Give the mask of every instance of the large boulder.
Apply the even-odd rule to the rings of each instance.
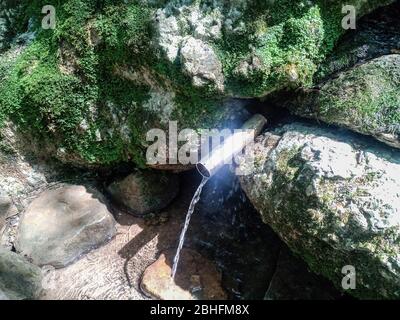
[[[178,193],[179,189],[179,175],[149,171],[139,171],[129,175],[122,179],[114,182],[109,185],[107,189],[114,200],[134,214],[141,215],[161,210],[168,206]]]
[[[104,197],[97,191],[87,187],[76,185],[66,185],[55,189],[46,191],[33,201],[22,215],[15,245],[18,252],[28,257],[37,265],[51,265],[55,267],[63,267],[73,262],[83,254],[103,244],[115,235],[115,220],[107,208]]]
[[[40,268],[28,262],[21,256],[15,253],[0,247],[0,300],[9,300],[32,299],[38,298],[41,291],[42,274]]]
[[[344,32],[342,7],[348,3],[340,0],[330,1],[320,0],[295,2],[287,0],[271,1],[158,1],[100,2],[89,0],[68,0],[57,6],[56,30],[44,30],[41,26],[41,3],[30,3],[25,10],[32,15],[32,30],[37,31],[37,37],[14,65],[6,82],[0,86],[0,104],[5,106],[0,113],[14,121],[45,156],[52,155],[66,162],[86,166],[110,165],[123,161],[132,161],[143,168],[147,163],[143,152],[151,142],[146,141],[146,132],[153,128],[167,129],[169,120],[177,120],[179,129],[227,127],[233,111],[229,108],[233,97],[248,98],[259,97],[282,88],[309,85],[318,66]],[[354,4],[358,17],[393,1],[389,0],[355,0]]]
[[[354,266],[356,273],[356,287],[348,292],[362,298],[400,298],[400,243],[400,152],[367,138],[356,136],[346,131],[325,129],[298,123],[281,127],[260,136],[254,147],[255,155],[255,170],[250,176],[241,176],[241,184],[247,195],[266,223],[270,225],[290,248],[304,259],[312,270],[332,280],[335,286],[342,289],[342,268],[349,265]]]
[[[321,66],[315,77],[316,86],[310,89],[306,88],[298,90],[292,99],[287,99],[287,92],[284,96],[280,94],[275,99],[278,105],[288,107],[293,114],[318,120],[348,128],[355,131],[372,136],[394,147],[400,147],[400,50],[400,4],[398,1],[364,17],[357,22],[357,29],[346,34],[329,57]]]
[[[394,3],[380,8],[365,16],[357,20],[356,29],[345,33],[336,46],[334,50],[321,65],[316,75],[317,82],[330,77],[336,73],[350,68],[358,64],[362,64],[372,59],[386,55],[395,53],[399,53],[400,43],[400,1],[395,1]]]
[[[319,88],[301,91],[295,99],[285,104],[295,115],[321,120],[330,124],[335,124],[373,137],[394,147],[400,148],[400,54],[392,54],[379,57],[341,73],[323,83]]]

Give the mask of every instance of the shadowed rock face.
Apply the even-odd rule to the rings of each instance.
[[[342,268],[347,265],[355,266],[356,273],[356,288],[348,293],[364,298],[398,298],[400,290],[399,276],[400,264],[399,256],[400,204],[400,152],[369,140],[341,131],[336,131],[300,124],[292,124],[277,129],[260,137],[254,148],[256,155],[256,169],[253,174],[241,177],[241,184],[247,195],[266,223],[272,227],[289,247],[303,258],[314,272],[321,274],[330,279],[340,289],[343,277]]]
[[[1,247],[0,248],[0,300],[8,300],[31,299],[37,298],[40,293],[41,287],[41,270],[36,266],[28,262],[24,258],[17,254]]]
[[[1,237],[2,230],[5,225],[6,221],[6,219],[9,215],[11,210],[15,211],[15,207],[13,205],[11,198],[4,192],[0,189],[0,235]]]
[[[23,31],[25,30],[21,30],[23,25],[22,8],[20,1],[14,0],[3,0],[0,4],[0,52],[8,48],[13,37],[19,32]]]
[[[349,31],[343,35],[333,51],[323,63],[317,73],[317,79],[323,79],[338,72],[343,71],[358,64],[362,64],[372,59],[380,57],[384,55],[399,53],[400,45],[400,1],[396,1],[392,4],[380,8],[358,20],[356,29]]]
[[[179,176],[174,174],[146,171],[139,171],[129,175],[123,179],[112,183],[107,189],[110,194],[116,202],[123,206],[129,211],[135,214],[141,215],[164,209],[177,195],[179,191]]]
[[[338,291],[336,291],[328,280],[318,276],[310,271],[301,259],[295,257],[291,251],[287,247],[283,245],[276,265],[276,269],[265,295],[264,299],[269,300],[321,300],[346,299],[349,297],[341,297]]]
[[[28,257],[37,265],[51,265],[55,267],[63,267],[73,262],[83,254],[99,246],[115,235],[115,222],[113,217],[106,207],[103,196],[97,191],[89,189],[83,186],[67,185],[57,189],[45,191],[29,205],[21,218],[16,243],[17,251]]]

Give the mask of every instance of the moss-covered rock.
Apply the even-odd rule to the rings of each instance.
[[[172,64],[182,57],[181,49],[187,45],[187,39],[194,38],[201,44],[196,47],[207,47],[219,57],[223,71],[223,88],[220,84],[220,71],[216,67],[213,79],[202,79],[207,81],[196,81],[199,86],[210,85],[215,88],[223,89],[224,94],[243,97],[263,96],[278,89],[310,84],[318,65],[331,50],[343,31],[342,24],[343,15],[342,10],[343,5],[354,5],[358,18],[381,5],[387,4],[393,1],[301,1],[296,2],[283,0],[275,1],[205,1],[197,0],[187,1],[176,0],[168,2],[156,11],[156,19],[153,24],[156,31],[154,45]],[[191,79],[196,80],[196,74]]]
[[[319,83],[337,73],[348,69],[358,64],[362,64],[370,60],[387,54],[400,53],[400,2],[397,1],[392,4],[382,7],[363,17],[357,21],[357,28],[346,33],[337,44],[334,50],[320,66],[314,78],[314,83]]]
[[[300,91],[296,98],[285,104],[294,114],[324,121],[330,124],[334,124],[345,127],[364,134],[373,136],[379,140],[400,149],[400,55],[393,54],[379,57],[341,73],[323,83],[318,88]]]
[[[337,131],[299,124],[292,124],[277,129],[271,133],[265,133],[254,146],[256,168],[252,174],[241,177],[241,184],[247,195],[264,220],[275,230],[291,249],[305,260],[313,271],[323,275],[332,281],[341,290],[343,277],[342,268],[348,265],[354,266],[356,273],[356,287],[347,292],[360,298],[400,298],[400,194],[400,152],[343,131]]]
[[[357,25],[357,29],[345,35],[340,41],[335,49],[325,62],[321,64],[314,80],[317,84],[311,89],[305,88],[298,90],[292,95],[278,93],[272,100],[279,105],[288,107],[294,114],[345,127],[363,134],[370,135],[394,147],[400,147],[400,57],[398,48],[400,48],[400,3],[398,1],[388,6],[381,8],[362,18]]]
[[[262,96],[277,89],[309,84],[318,64],[332,48],[343,30],[341,26],[343,0],[327,1],[323,0],[294,2],[285,0],[271,2],[257,1],[134,1],[86,0],[44,1],[24,2],[22,17],[31,17],[32,30],[37,31],[37,38],[23,53],[13,66],[7,78],[0,86],[0,114],[10,119],[38,145],[36,149],[70,163],[81,165],[109,165],[124,161],[132,161],[141,167],[145,165],[144,151],[147,145],[145,134],[150,128],[166,128],[167,120],[178,120],[180,128],[216,127],[231,116],[229,108],[223,108],[225,98]],[[42,5],[54,5],[56,9],[56,29],[41,29]],[[360,16],[391,0],[357,1],[355,5]]]

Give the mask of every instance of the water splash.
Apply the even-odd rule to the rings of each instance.
[[[201,193],[204,186],[207,182],[209,178],[205,177],[204,176],[191,201],[188,211],[186,216],[185,223],[180,236],[179,243],[176,254],[174,258],[172,272],[172,279],[175,279],[175,277],[180,257],[180,255],[183,245],[185,239],[185,235],[187,231],[190,221],[192,215],[194,211],[195,206],[199,200],[200,198]]]

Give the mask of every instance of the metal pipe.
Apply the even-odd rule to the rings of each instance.
[[[267,122],[266,118],[260,114],[256,114],[244,123],[240,131],[234,133],[227,138],[223,143],[218,145],[215,149],[201,159],[196,165],[198,172],[204,177],[209,178],[215,174],[220,168],[226,164],[231,163],[233,157],[242,151],[246,145],[253,141],[254,138],[259,135]]]

